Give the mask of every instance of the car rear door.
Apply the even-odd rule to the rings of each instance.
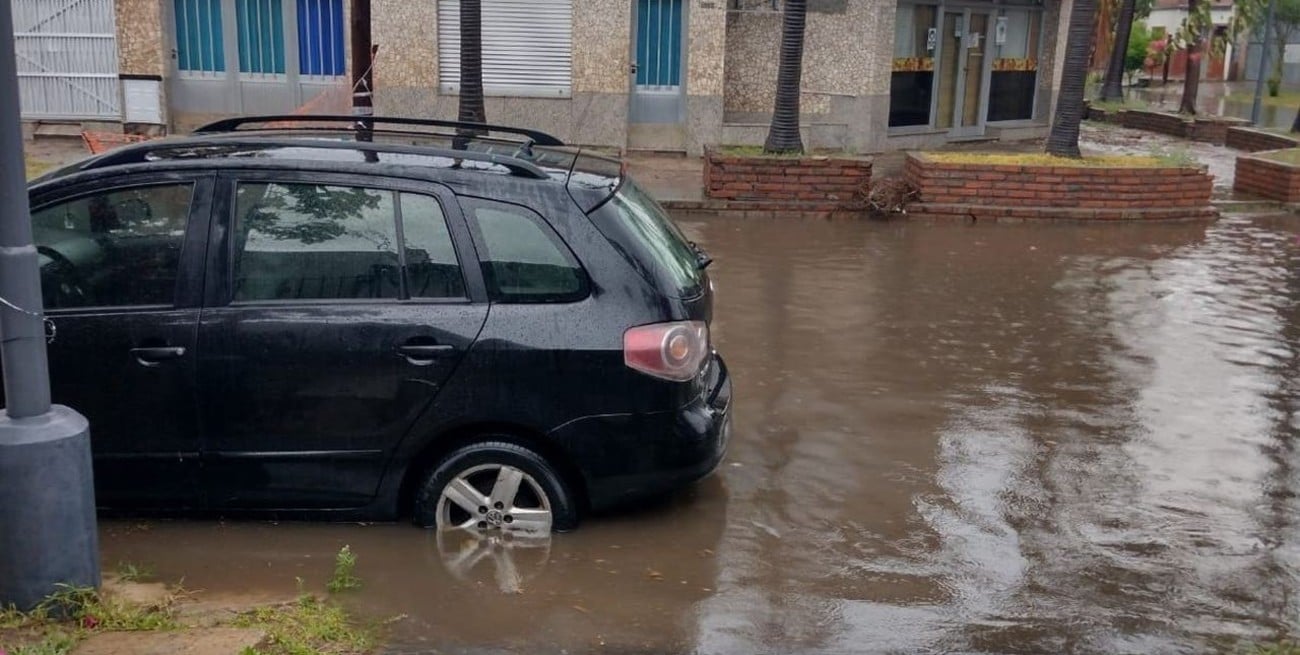
[[[480,275],[459,265],[476,259],[453,195],[439,184],[394,182],[379,178],[286,172],[248,172],[223,175],[211,235],[210,270],[199,332],[201,385],[212,392],[203,395],[205,483],[213,507],[264,509],[357,508],[373,500],[389,456],[446,381],[479,332],[489,311]]]
[[[97,500],[99,506],[179,509],[203,505],[198,483],[200,436],[196,407],[196,340],[214,175],[168,172],[97,179],[40,193],[32,197],[34,234],[40,257],[53,401],[75,408],[89,418]]]

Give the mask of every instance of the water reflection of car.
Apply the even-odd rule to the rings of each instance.
[[[665,492],[705,476],[721,462],[729,429],[730,379],[711,343],[712,293],[705,255],[627,175],[619,161],[590,155],[541,133],[501,127],[478,137],[457,136],[455,123],[380,119],[364,140],[342,121],[322,129],[260,129],[256,118],[210,125],[192,136],[127,146],[42,177],[30,188],[46,308],[59,337],[49,347],[56,400],[79,409],[91,419],[98,500],[104,508],[310,514],[338,518],[393,518],[405,513],[422,525],[525,533],[573,528],[582,513]]]

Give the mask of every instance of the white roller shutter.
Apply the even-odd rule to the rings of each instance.
[[[572,75],[572,0],[482,0],[483,78],[485,94],[497,95],[565,97],[570,96]],[[439,87],[445,92],[458,93],[460,84],[460,67],[459,0],[438,0]]]

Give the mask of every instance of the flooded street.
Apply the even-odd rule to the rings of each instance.
[[[346,596],[358,613],[390,623],[391,652],[554,653],[1200,652],[1233,650],[1240,642],[1279,639],[1300,621],[1300,453],[1300,223],[1226,218],[1216,224],[967,226],[897,223],[713,220],[685,222],[684,228],[713,254],[717,302],[714,336],[736,382],[735,433],[719,474],[661,504],[588,520],[578,531],[541,542],[479,543],[399,525],[346,525],[203,521],[107,520],[101,524],[105,569],[125,561],[149,566],[159,578],[211,593],[276,596],[323,589],[340,546],[351,545],[364,587]]]

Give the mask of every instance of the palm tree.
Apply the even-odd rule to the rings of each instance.
[[[778,75],[772,121],[763,150],[768,153],[802,153],[804,149],[799,131],[801,74],[806,18],[806,0],[786,0],[783,21],[783,27]]]
[[[1052,155],[1075,158],[1082,157],[1078,145],[1080,126],[1083,116],[1083,106],[1094,17],[1095,0],[1074,0],[1068,28],[1068,35],[1063,61],[1061,88],[1051,129],[1046,145],[1046,151]]]
[[[484,94],[482,78],[482,0],[460,0],[460,90],[458,108],[458,120],[462,122],[486,123]],[[463,149],[467,144],[468,138],[479,133],[475,130],[460,130],[454,144],[457,149]]]
[[[1132,25],[1135,19],[1136,5],[1136,0],[1121,0],[1119,15],[1115,27],[1115,36],[1103,87],[1101,93],[1101,99],[1105,101],[1118,101],[1123,99],[1123,80]]]

